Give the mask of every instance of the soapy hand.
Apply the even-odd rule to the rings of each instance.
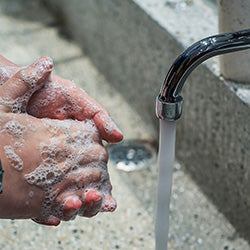
[[[45,85],[31,97],[27,107],[28,113],[39,118],[53,118],[62,120],[65,119],[76,119],[81,121],[86,120],[92,120],[95,124],[102,138],[108,142],[112,143],[121,141],[123,137],[121,132],[111,118],[107,110],[89,96],[72,82],[52,74],[49,74],[46,79]],[[0,56],[0,85],[5,82],[22,68],[4,58],[5,57]],[[44,60],[52,60],[49,58],[44,56]]]
[[[116,207],[116,203],[111,194],[111,187],[106,165],[108,157],[106,149],[101,145],[101,138],[92,120],[84,118],[85,121],[40,119],[33,117],[25,112],[28,104],[35,91],[41,90],[45,81],[50,74],[53,67],[52,61],[47,58],[41,58],[33,64],[20,70],[0,87],[0,158],[4,169],[3,192],[0,196],[0,217],[13,219],[20,218],[31,218],[39,223],[49,225],[58,225],[61,220],[69,220],[78,215],[90,217],[101,211],[113,211]]]

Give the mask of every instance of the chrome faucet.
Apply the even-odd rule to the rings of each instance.
[[[191,72],[200,64],[211,57],[218,55],[242,50],[250,48],[250,29],[229,33],[222,34],[208,37],[197,42],[184,51],[176,60],[173,64],[169,70],[167,74],[156,101],[156,114],[159,119],[177,120],[181,116],[182,110],[183,99],[180,94],[185,81]]]

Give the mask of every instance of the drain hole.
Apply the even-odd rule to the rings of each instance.
[[[117,167],[117,169],[129,172],[143,169],[147,167],[152,163],[155,158],[155,151],[151,144],[147,141],[141,140],[126,140],[128,141],[123,141],[122,143],[114,145],[112,145],[108,147],[110,162]]]

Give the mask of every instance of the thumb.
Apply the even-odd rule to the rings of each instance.
[[[52,70],[53,66],[53,62],[51,58],[47,57],[41,57],[31,65],[27,67],[23,68],[19,71],[3,85],[0,88],[0,104],[4,107],[5,111],[9,111],[17,113],[24,112],[26,111],[26,107],[29,100],[35,91],[41,88],[45,82],[46,78],[48,77]]]

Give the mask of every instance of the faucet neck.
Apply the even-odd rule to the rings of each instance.
[[[169,70],[167,74],[163,84],[159,95],[157,99],[157,114],[158,118],[163,119],[175,120],[179,118],[181,114],[182,97],[180,95],[181,91],[186,79],[193,70],[200,64],[206,60],[214,56],[226,53],[248,49],[250,48],[250,29],[240,31],[212,36],[208,37],[197,42],[191,46],[180,55],[175,61]],[[162,106],[164,105],[172,106],[167,108]]]

